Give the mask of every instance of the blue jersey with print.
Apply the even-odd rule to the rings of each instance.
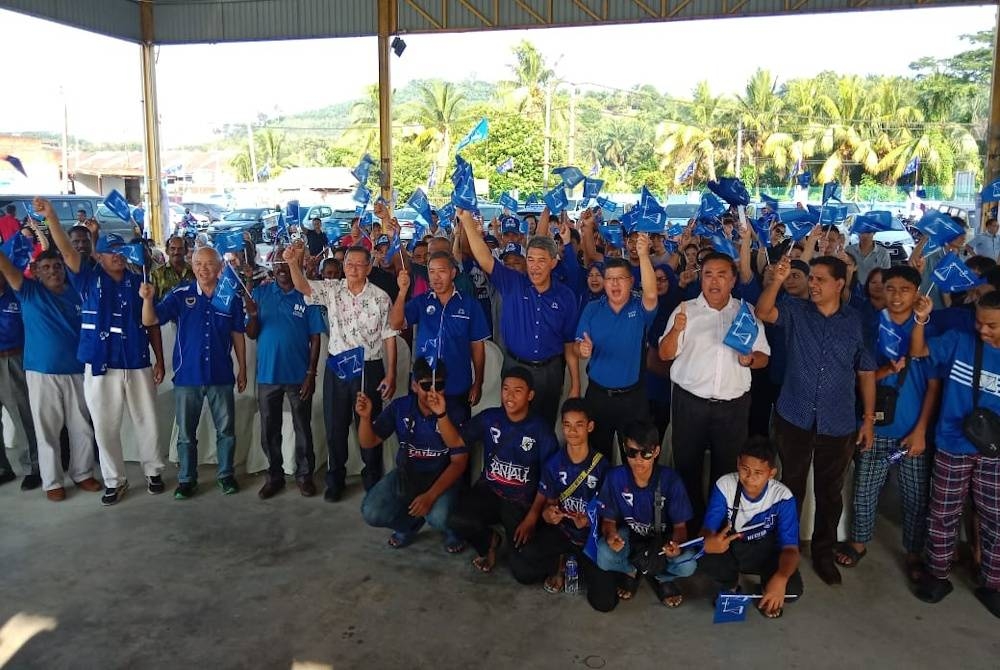
[[[734,530],[742,535],[742,540],[750,542],[770,537],[781,547],[799,546],[799,522],[795,500],[790,490],[784,484],[771,479],[758,496],[752,500],[742,491]],[[732,506],[739,481],[737,473],[730,473],[719,478],[709,496],[703,526],[710,531],[721,532],[732,518]]]
[[[25,326],[33,336],[25,341],[24,354],[24,369],[47,374],[82,374],[85,366],[76,357],[79,344],[81,319],[81,299],[79,294],[67,285],[61,293],[55,293],[36,280],[25,278],[17,294],[21,302]]]
[[[943,382],[941,405],[936,432],[936,446],[938,450],[957,455],[970,455],[979,453],[966,438],[962,430],[963,421],[973,408],[972,395],[975,343],[979,336],[965,331],[950,331],[942,335],[928,340],[931,360]],[[1000,413],[1000,350],[984,343],[982,368],[980,382],[979,406]]]
[[[473,417],[463,425],[461,433],[465,444],[470,445],[480,441],[483,445],[483,468],[481,477],[494,492],[501,497],[526,505],[533,502],[539,482],[542,465],[559,448],[551,426],[542,418],[532,415],[519,422],[511,421],[502,408],[490,408]]]
[[[466,394],[473,384],[470,360],[470,343],[482,341],[490,337],[490,333],[481,306],[478,301],[455,290],[446,305],[442,305],[436,294],[432,291],[413,298],[405,304],[406,323],[418,326],[414,346],[414,358],[440,354],[447,368],[446,384],[444,391],[446,395]]]
[[[907,364],[907,372],[902,385],[899,389],[895,407],[894,420],[890,425],[875,426],[874,431],[876,436],[897,439],[907,436],[915,427],[920,415],[929,379],[938,376],[927,358],[911,358]],[[886,364],[888,360],[878,347],[878,326],[876,321],[873,336],[872,348],[878,365]],[[904,352],[908,350],[908,344],[914,325],[911,317],[902,326]],[[899,380],[899,373],[893,373],[878,381],[877,385],[895,388]],[[937,336],[940,332],[935,323],[931,322],[925,326],[925,337],[930,338]]]
[[[423,414],[420,410],[417,397],[412,393],[393,400],[380,414],[373,424],[374,433],[384,440],[395,432],[401,446],[396,455],[396,466],[402,468],[407,461],[413,469],[423,472],[441,472],[449,465],[452,455],[468,454],[468,448],[463,446],[450,449],[444,442],[438,430],[437,419],[433,416]],[[448,406],[446,410],[453,423],[457,426],[456,414],[461,417],[463,413],[462,408]]]
[[[641,298],[633,296],[617,313],[613,310],[606,297],[586,305],[577,327],[576,340],[582,340],[585,332],[593,343],[593,351],[588,364],[588,375],[591,380],[604,387],[615,389],[629,387],[638,383],[645,361],[645,332],[656,316],[656,306],[651,310],[645,309]]]
[[[548,499],[558,499],[566,489],[576,481],[581,474],[589,469],[597,452],[589,449],[585,458],[579,463],[573,463],[565,446],[547,460],[543,467],[539,488],[539,492]],[[610,466],[608,459],[602,457],[573,493],[559,503],[559,508],[565,512],[586,514],[587,503],[599,494],[601,483]],[[590,532],[589,527],[579,528],[570,520],[564,518],[557,527],[574,543],[581,546],[585,543]]]
[[[327,330],[320,307],[315,305],[306,305],[302,293],[294,288],[287,292],[283,291],[275,281],[253,289],[252,297],[258,306],[258,321],[260,329],[257,339],[257,382],[264,384],[299,384],[303,382],[309,365],[310,336],[323,333]]]
[[[517,358],[528,361],[540,361],[564,354],[564,345],[574,341],[577,318],[577,300],[574,294],[568,287],[553,279],[548,289],[543,293],[539,293],[526,276],[497,262],[491,274],[491,279],[502,297],[502,307],[500,331],[508,350]]]
[[[72,287],[79,292],[82,300],[80,341],[77,356],[81,362],[91,365],[93,375],[102,375],[108,369],[138,369],[150,367],[149,339],[146,328],[142,326],[142,300],[138,293],[142,280],[142,275],[126,270],[120,282],[113,279],[99,264],[91,265],[81,262],[79,272],[66,271]]]
[[[226,385],[235,383],[232,355],[232,332],[244,332],[246,326],[242,298],[232,299],[228,311],[221,311],[212,304],[212,298],[204,294],[196,281],[175,288],[156,305],[156,314],[161,324],[172,320],[177,323],[177,336],[173,352],[174,386]]]
[[[6,286],[0,295],[0,350],[21,349],[25,344],[24,327],[20,303],[10,287]]]
[[[654,520],[654,492],[648,483],[643,488],[637,485],[628,464],[611,469],[606,477],[598,498],[604,507],[601,513],[602,518],[615,521],[619,525],[627,525],[632,532],[642,536],[647,536],[651,533]],[[664,509],[661,516],[666,535],[670,535],[670,527],[675,524],[686,522],[692,518],[693,512],[688,496],[681,480],[675,471],[669,467],[656,465],[660,472],[659,489],[664,499]],[[655,472],[651,477],[650,482],[655,476]]]

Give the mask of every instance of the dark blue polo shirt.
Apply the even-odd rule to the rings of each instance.
[[[408,463],[413,469],[422,472],[441,472],[448,466],[453,455],[467,454],[469,449],[465,446],[450,449],[444,442],[438,430],[436,417],[422,414],[415,394],[411,393],[394,400],[383,410],[373,424],[374,431],[383,441],[395,432],[401,446],[396,455],[396,466],[401,467]],[[457,417],[465,412],[461,408],[448,406],[446,411],[453,423],[457,426]]]
[[[491,333],[478,300],[455,290],[445,306],[441,302],[433,291],[414,297],[406,303],[404,312],[407,324],[418,326],[414,342],[414,358],[438,354],[445,362],[447,372],[446,383],[444,391],[446,395],[467,394],[473,383],[471,363],[470,343],[488,339]]]
[[[0,350],[18,349],[24,347],[24,327],[22,317],[21,306],[12,289],[8,284],[0,295]]]
[[[586,332],[593,342],[593,351],[588,364],[588,377],[603,387],[614,389],[629,387],[639,383],[645,360],[645,332],[656,316],[657,309],[648,310],[643,306],[641,298],[633,296],[617,313],[612,309],[606,297],[589,303],[585,306],[576,330],[576,339],[581,340]]]
[[[196,281],[175,288],[156,305],[156,313],[160,323],[171,321],[177,322],[177,336],[173,352],[174,386],[232,385],[235,381],[232,356],[232,332],[245,332],[245,319],[242,299],[232,299],[228,311],[222,312],[213,305],[211,297],[204,294]]]
[[[564,353],[564,345],[574,341],[577,318],[577,300],[573,291],[553,278],[547,291],[540,294],[527,277],[497,261],[491,274],[491,280],[502,296],[501,333],[507,349],[518,359],[535,362],[549,359]]]
[[[24,349],[24,369],[47,374],[83,374],[84,366],[76,357],[80,335],[81,313],[81,299],[79,294],[67,284],[63,293],[54,293],[35,280],[25,278],[20,289],[17,293],[22,305],[25,328],[33,335],[26,339]]]
[[[628,464],[612,468],[607,474],[598,498],[605,507],[601,513],[602,518],[615,521],[619,527],[627,526],[631,532],[645,537],[651,533],[654,520],[654,490],[650,484],[652,480],[643,487],[637,485]],[[659,488],[664,500],[664,508],[661,515],[661,522],[667,530],[668,537],[670,527],[674,524],[686,522],[692,518],[693,511],[683,483],[675,471],[668,467],[656,465],[660,472]]]
[[[80,272],[66,271],[72,287],[80,293],[82,301],[80,340],[77,356],[78,360],[92,366],[92,374],[101,375],[108,369],[142,369],[150,366],[150,355],[148,334],[141,317],[142,301],[138,293],[143,277],[139,274],[126,270],[121,282],[117,282],[98,265],[89,266],[81,261]]]
[[[327,330],[320,307],[315,305],[306,305],[302,294],[294,288],[287,292],[283,291],[275,281],[253,289],[252,296],[258,307],[258,320],[260,331],[257,340],[257,382],[263,384],[301,384],[305,378],[309,363],[310,335],[323,334]]]

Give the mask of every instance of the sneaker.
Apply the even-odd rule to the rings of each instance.
[[[174,492],[174,498],[177,500],[185,500],[189,499],[195,495],[197,488],[197,484],[193,482],[182,482],[184,483],[179,483]]]
[[[225,495],[231,495],[237,493],[239,490],[239,486],[234,476],[228,476],[217,480],[217,485]]]
[[[124,497],[128,487],[128,481],[124,481],[116,488],[109,487],[105,489],[105,492],[101,499],[102,505],[109,506],[117,504]]]
[[[165,486],[160,475],[146,477],[147,485],[147,490],[149,494],[154,495],[162,494],[165,490]]]
[[[15,473],[9,470],[0,471],[0,485],[14,481],[18,478]]]
[[[28,474],[23,479],[20,487],[22,491],[28,491],[36,489],[40,487],[42,482],[39,474]]]

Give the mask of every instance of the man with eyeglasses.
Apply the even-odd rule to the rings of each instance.
[[[589,382],[586,397],[591,409],[595,427],[592,439],[593,446],[610,460],[613,436],[630,422],[647,418],[649,410],[643,382],[644,334],[656,315],[658,303],[654,270],[650,258],[650,239],[648,234],[639,232],[635,245],[642,277],[642,297],[632,296],[633,276],[628,261],[621,259],[608,259],[604,271],[604,297],[586,304],[577,327],[575,350],[582,359],[590,359],[588,366]],[[619,434],[619,445],[624,442]]]

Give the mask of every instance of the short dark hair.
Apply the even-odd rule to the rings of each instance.
[[[810,267],[814,267],[818,265],[822,265],[826,267],[834,278],[846,282],[847,276],[847,266],[845,262],[838,258],[833,256],[822,256],[811,259],[809,263]]]
[[[977,302],[977,307],[987,309],[1000,309],[1000,291],[991,291],[981,296]]]
[[[345,259],[347,254],[354,253],[359,253],[364,255],[367,264],[370,264],[372,259],[371,253],[366,247],[359,245],[355,245],[348,247],[345,251]]]
[[[418,381],[428,379],[434,376],[440,379],[447,379],[447,372],[444,359],[438,359],[436,369],[432,367],[425,357],[419,357],[414,361],[412,377],[413,381]]]
[[[534,380],[531,372],[526,368],[522,366],[515,366],[506,371],[502,376],[502,380],[505,380],[509,378],[519,379],[525,382],[530,390],[534,390]]]
[[[627,423],[622,433],[622,438],[623,442],[631,440],[641,447],[648,448],[660,447],[660,440],[658,430],[651,422],[642,420],[638,420]]]
[[[338,269],[342,270],[342,266],[339,260],[333,257],[326,257],[320,264],[319,269],[321,273],[325,266],[329,264],[335,265]]]
[[[739,448],[737,458],[744,456],[748,456],[765,462],[772,468],[777,467],[777,459],[778,455],[777,450],[773,443],[767,438],[763,436],[757,435],[751,437]]]
[[[631,275],[631,265],[627,259],[614,257],[605,260],[604,267],[602,274],[606,276],[608,270],[615,268],[624,269]]]
[[[413,248],[414,251],[418,247],[427,247],[428,245],[426,240],[421,239],[414,243]]]
[[[51,247],[43,251],[42,251],[34,258],[33,263],[36,263],[45,260],[57,260],[61,262],[63,261],[63,257],[56,248]]]
[[[965,259],[965,264],[979,276],[983,276],[986,272],[996,266],[997,264],[995,260],[989,257],[980,255],[975,255]]]
[[[918,288],[921,284],[921,274],[914,268],[907,265],[900,265],[881,270],[883,283],[894,278],[902,279],[912,284]]]
[[[562,405],[560,415],[564,417],[567,413],[574,412],[578,412],[584,414],[588,420],[592,419],[589,403],[583,398],[575,397],[577,398],[567,398]]]
[[[427,265],[429,266],[430,262],[434,260],[443,259],[447,261],[456,272],[458,272],[458,266],[456,260],[450,252],[446,251],[434,251],[427,259]]]
[[[728,255],[717,251],[711,251],[702,258],[700,263],[703,268],[709,261],[720,261],[728,264],[734,276],[738,278],[739,274],[738,266],[735,261]]]
[[[1000,266],[997,266],[984,273],[983,278],[987,284],[991,286],[996,290],[1000,290]]]
[[[68,232],[68,235],[73,235],[74,233],[87,235],[85,236],[90,237],[90,231],[85,225],[76,224],[71,227]]]

